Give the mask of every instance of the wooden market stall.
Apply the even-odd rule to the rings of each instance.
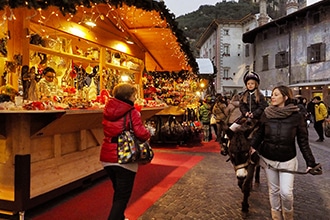
[[[21,108],[0,110],[0,212],[19,213],[24,219],[24,211],[80,186],[87,184],[104,174],[99,159],[99,150],[103,140],[102,122],[102,109],[89,108],[91,100],[95,99],[102,89],[111,90],[121,80],[121,76],[126,75],[131,83],[136,84],[143,98],[142,77],[143,72],[156,69],[174,71],[193,70],[196,66],[188,44],[178,31],[173,15],[169,13],[163,2],[143,1],[134,4],[123,1],[112,4],[110,1],[87,5],[78,5],[78,1],[72,0],[70,5],[60,5],[56,7],[39,2],[25,1],[24,4],[14,1],[9,5],[2,6],[4,29],[0,37],[6,44],[6,53],[0,56],[0,69],[1,75],[0,86],[10,85],[17,91],[22,90],[22,72],[24,65],[37,76],[46,65],[56,69],[56,78],[61,86],[74,88],[78,91],[73,95],[68,94],[63,99],[67,100],[72,108],[56,110],[25,110]],[[164,107],[142,109],[142,119],[146,119],[161,111]],[[89,82],[80,87],[80,75],[89,78]],[[92,21],[97,25],[93,27],[86,26],[86,21]],[[164,38],[160,41],[154,39],[160,35]],[[134,44],[130,44],[127,40],[133,40]]]

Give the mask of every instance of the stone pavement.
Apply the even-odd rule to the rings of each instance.
[[[240,209],[243,196],[238,187],[234,171],[230,163],[224,161],[228,158],[216,153],[209,153],[191,153],[206,156],[203,160],[190,170],[138,219],[141,220],[237,220],[241,219],[266,220],[271,219],[268,197],[267,184],[264,170],[261,170],[261,181],[258,187],[254,186],[249,199],[250,211],[248,216],[242,217]],[[295,198],[294,203],[294,218],[298,220],[330,220],[330,146],[330,138],[327,138],[323,143],[315,142],[317,136],[312,125],[309,129],[310,143],[313,152],[317,162],[321,163],[323,167],[323,175],[319,176],[305,175],[296,175],[294,193]],[[304,171],[306,165],[298,149],[299,170]],[[175,153],[188,153],[180,151]]]

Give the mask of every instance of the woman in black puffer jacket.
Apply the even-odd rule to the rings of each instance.
[[[265,170],[267,176],[272,218],[277,219],[293,219],[293,196],[294,174],[282,171],[285,170],[296,171],[298,167],[297,153],[295,144],[297,139],[299,148],[306,162],[307,170],[321,166],[316,163],[309,145],[307,125],[303,115],[299,110],[299,107],[293,104],[293,98],[292,91],[287,86],[278,86],[273,89],[271,99],[271,106],[267,107],[261,117],[260,122],[260,127],[251,140],[251,144],[254,149],[258,151],[263,161],[268,165]]]

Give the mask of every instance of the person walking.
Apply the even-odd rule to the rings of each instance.
[[[204,142],[208,142],[210,141],[209,136],[210,138],[210,125],[211,111],[211,107],[207,100],[209,98],[205,97],[199,109],[199,117],[203,127],[202,126],[203,134],[203,140]]]
[[[225,111],[225,113],[228,117],[228,126],[232,125],[235,121],[237,119],[241,117],[242,115],[241,111],[240,110],[240,96],[237,94],[235,94],[230,101],[230,102],[226,108]]]
[[[132,84],[122,83],[114,87],[113,94],[114,98],[110,98],[104,109],[102,122],[103,126],[104,136],[100,154],[100,160],[108,176],[112,182],[112,185],[114,190],[113,201],[110,213],[107,220],[124,220],[125,218],[124,213],[132,193],[135,178],[138,167],[138,163],[120,164],[118,162],[117,146],[118,140],[118,135],[123,131],[124,117],[127,117],[126,122],[126,128],[128,128],[130,120],[127,113],[131,113],[132,125],[135,137],[143,142],[147,141],[151,135],[144,125],[142,121],[140,112],[134,108],[134,103],[136,99],[137,89]]]
[[[317,133],[319,137],[316,141],[317,142],[323,142],[324,140],[324,135],[323,124],[324,120],[328,117],[328,113],[327,108],[324,103],[321,99],[320,96],[315,96],[312,100],[314,108],[314,128]]]
[[[272,90],[271,101],[271,105],[265,109],[261,116],[259,128],[252,138],[251,143],[251,159],[254,153],[258,152],[262,161],[266,164],[265,168],[268,184],[269,197],[271,208],[271,213],[272,219],[277,220],[285,219],[286,220],[293,220],[293,198],[294,176],[293,171],[297,171],[298,165],[296,146],[296,138],[300,150],[306,163],[307,169],[312,174],[322,174],[321,164],[316,163],[309,144],[308,137],[308,132],[304,116],[300,111],[298,106],[294,105],[293,97],[291,89],[286,86],[277,86]]]
[[[216,123],[216,132],[217,140],[221,145],[222,141],[222,137],[224,136],[224,127],[226,124],[225,119],[226,121],[227,115],[225,114],[225,110],[227,106],[226,104],[226,100],[224,98],[221,94],[218,94],[214,105],[212,109],[212,113],[215,115]]]

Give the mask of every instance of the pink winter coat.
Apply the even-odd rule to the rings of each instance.
[[[135,135],[139,140],[144,141],[148,140],[150,137],[150,133],[145,127],[142,121],[140,112],[135,109],[133,105],[130,101],[125,102],[115,98],[111,98],[106,105],[104,109],[103,116],[103,122],[102,120],[104,135],[103,143],[101,148],[100,159],[103,162],[118,163],[117,150],[117,143],[111,143],[111,139],[118,136],[123,130],[124,116],[128,111],[131,111],[132,123],[133,130]],[[127,114],[126,124],[126,128],[130,127],[129,126],[129,114]]]

